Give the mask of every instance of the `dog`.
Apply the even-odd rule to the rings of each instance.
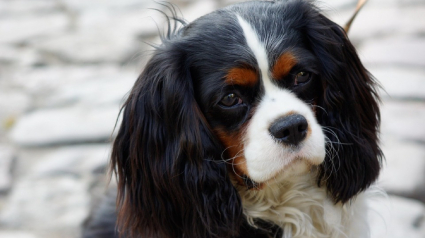
[[[117,214],[110,210],[107,216],[100,211],[87,225],[84,237],[154,237],[177,238],[278,237],[289,238],[312,237],[318,238],[369,237],[369,230],[366,218],[367,210],[368,189],[378,177],[383,156],[378,143],[380,112],[375,80],[362,64],[344,29],[324,16],[314,4],[308,1],[279,0],[238,3],[203,16],[189,24],[173,16],[174,21],[183,23],[181,27],[169,25],[169,30],[135,83],[122,109],[123,118],[112,148],[111,167],[117,177]]]

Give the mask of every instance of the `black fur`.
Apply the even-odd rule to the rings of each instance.
[[[311,49],[320,63],[320,73],[323,89],[323,95],[318,103],[320,107],[317,117],[324,130],[327,137],[327,154],[324,162],[320,167],[320,173],[318,179],[319,186],[322,183],[326,184],[328,191],[333,195],[335,202],[347,202],[355,195],[369,187],[377,178],[379,174],[382,154],[378,144],[378,134],[380,122],[380,113],[378,105],[378,96],[374,88],[375,83],[373,78],[362,64],[354,48],[341,27],[316,12],[310,12],[306,18],[314,19],[307,22],[304,28]]]
[[[122,124],[114,144],[112,155],[112,163],[119,178],[119,220],[123,229],[150,237],[225,237],[235,235],[242,221],[242,212],[241,203],[236,191],[230,182],[225,165],[217,162],[223,149],[215,139],[194,97],[193,85],[189,67],[184,50],[176,39],[164,44],[156,53],[150,61],[136,83],[125,105]]]

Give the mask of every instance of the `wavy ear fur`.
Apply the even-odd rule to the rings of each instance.
[[[177,39],[170,39],[158,48],[135,84],[123,108],[123,120],[113,146],[111,166],[118,178],[118,228],[124,233],[133,237],[165,237],[169,238],[184,237],[233,237],[237,232],[243,219],[240,198],[231,183],[224,163],[219,163],[220,153],[223,149],[215,140],[206,121],[195,100],[189,62],[186,58],[184,41]]]
[[[309,11],[309,17],[315,20],[306,21],[306,33],[311,50],[319,60],[320,64],[323,89],[323,94],[318,103],[317,115],[319,122],[323,127],[328,140],[326,145],[327,154],[325,162],[321,165],[318,180],[319,185],[325,184],[328,190],[333,196],[335,202],[347,202],[351,198],[368,187],[376,180],[379,174],[382,153],[378,145],[378,135],[380,120],[380,114],[378,105],[379,99],[374,87],[376,82],[363,66],[353,46],[342,28],[322,15],[315,11]]]

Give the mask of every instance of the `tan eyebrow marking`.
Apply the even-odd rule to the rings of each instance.
[[[231,68],[225,78],[225,81],[227,84],[234,85],[234,84],[244,86],[254,86],[258,81],[258,75],[254,70],[246,68]]]
[[[272,75],[273,79],[278,80],[282,79],[283,78],[288,75],[291,70],[296,64],[297,63],[296,59],[294,55],[288,52],[287,52],[283,54],[276,60],[275,66],[274,64],[272,71]]]

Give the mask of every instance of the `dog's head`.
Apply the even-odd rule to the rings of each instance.
[[[381,152],[378,146],[379,109],[373,80],[363,66],[343,29],[325,17],[312,4],[302,1],[264,1],[237,4],[204,16],[165,37],[135,84],[123,108],[123,120],[114,144],[111,165],[118,175],[119,187],[119,223],[127,232],[164,237],[208,237],[231,237],[237,234],[243,218],[241,201],[231,181],[252,190],[262,189],[269,184],[283,181],[308,171],[313,167],[317,173],[317,186],[324,186],[335,201],[344,203],[371,184],[379,174]]]

